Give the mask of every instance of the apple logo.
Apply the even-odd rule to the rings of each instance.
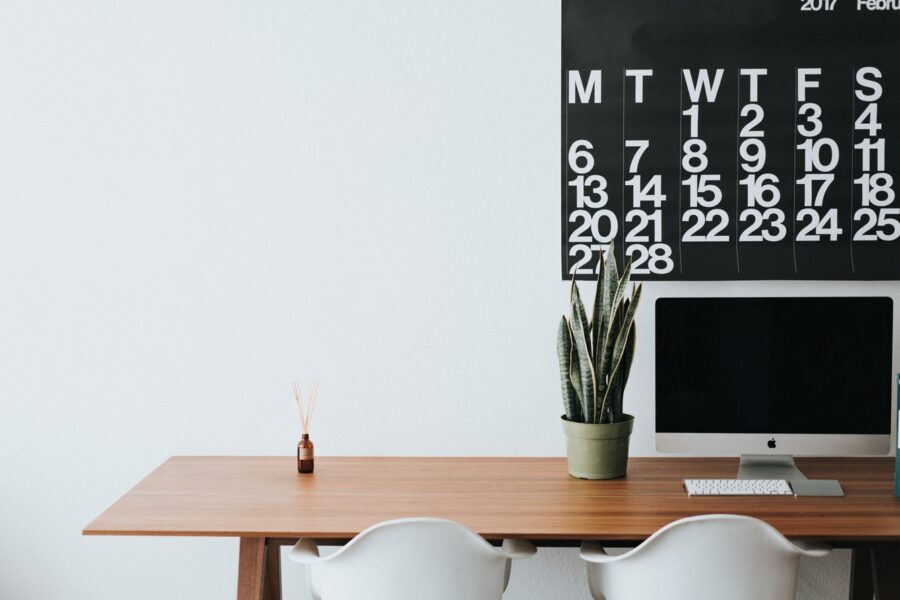
[[[769,440],[768,440],[767,444],[768,448],[772,449],[776,448],[776,441],[774,437]]]

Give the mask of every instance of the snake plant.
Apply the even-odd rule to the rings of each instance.
[[[636,284],[630,297],[626,297],[631,271],[630,259],[620,277],[611,245],[605,257],[601,254],[595,295],[591,317],[587,315],[578,287],[573,277],[570,295],[571,317],[563,316],[558,327],[557,342],[565,416],[569,421],[588,423],[615,423],[623,419],[623,396],[633,360],[636,340],[634,318],[641,296],[641,284]]]

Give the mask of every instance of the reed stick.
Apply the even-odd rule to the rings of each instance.
[[[319,387],[319,381],[314,379],[310,385],[305,400],[303,394],[302,385],[296,381],[291,384],[292,394],[298,409],[302,434],[308,435]]]

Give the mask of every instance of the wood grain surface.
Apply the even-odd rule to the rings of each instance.
[[[460,521],[487,538],[520,537],[541,541],[602,540],[642,540],[670,521],[694,514],[731,513],[755,516],[769,522],[788,537],[851,541],[858,540],[883,541],[900,539],[900,499],[893,497],[893,458],[809,458],[796,461],[807,477],[839,479],[847,495],[842,498],[749,497],[688,497],[682,488],[682,478],[735,477],[738,459],[718,458],[631,458],[627,478],[610,481],[585,481],[569,477],[563,458],[469,458],[317,457],[314,475],[298,475],[294,457],[173,457],[160,466],[83,530],[86,535],[231,536],[274,538],[308,537],[336,541],[347,540],[374,523],[387,519],[416,516],[442,517]]]
[[[241,600],[245,598],[256,600],[261,598],[263,592],[264,576],[266,564],[266,544],[265,538],[242,538],[240,541],[237,592],[237,598]]]

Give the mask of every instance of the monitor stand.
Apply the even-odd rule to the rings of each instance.
[[[796,480],[807,480],[804,474],[797,468],[791,455],[768,455],[746,454],[741,456],[737,477],[739,479],[773,479]]]

